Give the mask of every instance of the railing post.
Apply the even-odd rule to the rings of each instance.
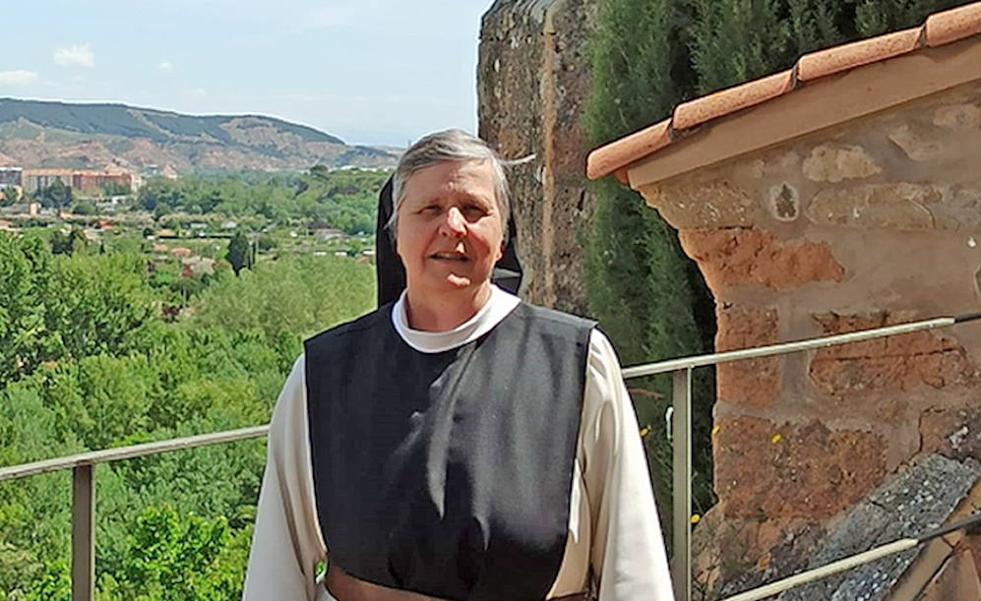
[[[673,561],[672,568],[676,601],[691,601],[691,559],[690,522],[692,513],[691,492],[692,467],[691,416],[692,371],[691,367],[673,371],[673,393],[672,397],[673,411],[672,422],[673,440]]]
[[[95,502],[94,464],[85,464],[73,467],[72,530],[72,601],[90,601],[94,600],[95,558],[94,530]]]

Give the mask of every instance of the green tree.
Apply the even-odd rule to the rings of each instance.
[[[710,351],[714,334],[713,304],[695,265],[681,252],[676,232],[629,190],[610,180],[595,184],[596,205],[587,247],[587,284],[591,311],[616,345],[623,361],[628,364],[660,360]],[[685,36],[693,12],[680,3],[663,0],[608,0],[600,5],[598,29],[591,43],[593,86],[586,107],[586,128],[593,147],[636,130],[670,114],[674,104],[695,93],[696,84]],[[666,530],[670,527],[671,448],[664,435],[664,413],[670,402],[671,383],[666,379],[630,382],[637,389],[633,397],[640,421],[653,427],[648,446],[651,469]],[[712,504],[710,427],[714,391],[710,372],[697,374],[695,425],[701,435],[696,442],[696,508],[704,508]]]
[[[139,256],[107,254],[107,255],[62,257],[53,262],[51,274],[45,290],[45,324],[53,339],[48,351],[53,359],[64,357],[80,358],[98,354],[122,354],[140,348],[148,325],[154,316],[154,295],[145,280],[145,264]]]
[[[268,252],[275,249],[277,245],[276,239],[269,235],[263,235],[258,238],[257,245],[258,250],[264,252]]]
[[[179,183],[165,178],[152,178],[140,189],[137,199],[137,205],[147,211],[154,212],[159,210],[168,212],[181,203],[183,198]]]
[[[206,213],[215,212],[239,218],[260,216],[270,221],[282,223],[297,219],[322,219],[330,226],[352,234],[359,232],[370,232],[373,228],[375,216],[375,197],[389,175],[385,172],[363,171],[358,170],[333,172],[322,166],[317,166],[305,173],[277,174],[252,173],[188,176],[175,181],[158,178],[149,180],[139,193],[137,206],[160,217],[178,211],[190,213]]]
[[[8,381],[23,368],[32,368],[38,361],[46,332],[44,326],[43,284],[44,272],[38,272],[19,241],[6,233],[0,233],[0,382]]]
[[[251,269],[253,264],[253,259],[251,245],[243,232],[236,232],[229,242],[226,253],[226,259],[231,265],[237,277],[243,269],[247,268]]]
[[[0,237],[0,286],[7,323],[28,323],[18,316],[35,311],[36,334],[20,347],[0,339],[0,355],[13,376],[0,378],[0,465],[13,465],[92,449],[139,443],[264,423],[304,337],[370,309],[375,299],[371,267],[332,257],[287,258],[263,263],[239,278],[219,277],[195,300],[190,316],[170,325],[154,317],[157,295],[147,282],[146,265],[141,257],[115,254],[53,257],[39,237]],[[264,443],[252,441],[122,462],[96,470],[99,494],[99,530],[98,595],[102,600],[163,599],[231,599],[239,596],[264,458]],[[64,501],[71,474],[60,473],[4,484],[0,489],[0,571],[9,567],[17,573],[0,574],[0,590],[19,599],[66,599],[70,504]],[[193,572],[180,586],[174,580]]]
[[[363,246],[362,242],[356,239],[350,239],[348,243],[347,256],[354,258],[360,257],[363,251]]]
[[[291,257],[258,264],[255,269],[239,278],[225,278],[202,293],[194,309],[192,323],[195,327],[213,327],[244,337],[259,331],[266,343],[276,348],[287,369],[301,349],[301,340],[327,327],[368,311],[374,302],[374,280],[371,267],[341,258],[329,257]]]
[[[51,284],[56,268],[52,255],[41,238],[32,236],[19,238],[0,232],[0,392],[3,383],[12,381],[33,371],[42,361],[52,358],[59,346],[58,336],[51,331],[48,321],[50,304],[58,302],[59,298],[50,296]]]
[[[102,186],[102,196],[106,197],[123,196],[130,194],[131,190],[128,186],[114,181],[111,181]]]
[[[309,173],[310,175],[323,180],[329,180],[331,172],[327,166],[318,164],[309,169]]]
[[[73,200],[73,195],[72,188],[64,183],[60,178],[55,178],[55,180],[48,186],[38,191],[36,195],[37,200],[44,206],[59,209],[66,208],[72,204]]]
[[[45,565],[44,570],[40,578],[34,581],[29,594],[26,597],[26,601],[71,601],[71,581],[70,576],[71,570],[67,560],[56,560]]]
[[[25,589],[34,581],[38,579],[44,567],[30,551],[19,549],[0,540],[0,591],[5,591],[7,596],[0,596],[0,598],[5,600],[10,598],[17,599],[26,594]]]
[[[57,255],[72,255],[77,252],[84,251],[88,245],[88,241],[85,236],[84,231],[80,228],[74,227],[66,234],[59,230],[53,232],[50,239],[50,243],[52,254]]]
[[[802,54],[861,38],[922,24],[929,14],[966,3],[966,0],[861,0],[846,2],[834,0],[693,0],[694,19],[691,31],[692,67],[697,75],[699,94],[705,94],[791,67]]]
[[[970,0],[859,0],[854,3],[854,22],[857,33],[863,37],[877,35],[887,32],[919,25],[932,13],[961,5],[970,3]]]
[[[72,213],[79,215],[98,215],[98,209],[93,201],[83,201],[81,202],[76,202],[72,209]]]
[[[698,74],[698,91],[703,94],[769,74],[779,65],[787,64],[791,50],[789,46],[790,31],[789,22],[780,12],[782,0],[693,0],[697,18],[694,23],[693,33],[694,41],[692,57],[694,67]]]
[[[111,600],[160,601],[184,601],[190,599],[205,601],[223,601],[240,597],[244,563],[239,562],[233,569],[228,569],[226,557],[236,551],[230,547],[232,536],[226,518],[210,520],[191,514],[180,514],[168,505],[146,509],[139,517],[128,539],[121,572],[103,580],[103,595]]]
[[[8,205],[16,203],[19,199],[17,188],[13,186],[8,186],[4,187],[0,187],[0,201],[1,199],[0,205]]]

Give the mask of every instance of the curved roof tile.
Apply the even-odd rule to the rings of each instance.
[[[807,82],[855,68],[912,52],[921,46],[922,28],[918,27],[815,52],[802,56],[798,62],[798,79],[802,82]]]
[[[674,111],[672,125],[676,130],[690,129],[714,119],[764,102],[782,95],[790,91],[795,87],[793,70],[788,70],[724,90],[680,105]]]

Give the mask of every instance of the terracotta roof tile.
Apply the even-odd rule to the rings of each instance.
[[[912,52],[919,46],[922,29],[918,27],[811,53],[803,56],[798,63],[798,80],[805,82]]]
[[[614,172],[632,162],[653,153],[671,143],[670,118],[654,125],[629,135],[612,144],[603,147],[590,153],[587,162],[587,176],[591,179],[598,179]]]
[[[981,33],[981,3],[975,3],[932,15],[928,18],[925,25],[927,45],[933,47],[948,44]]]
[[[804,55],[792,70],[785,71],[684,103],[676,107],[672,118],[636,132],[593,151],[587,159],[587,176],[591,179],[598,179],[619,171],[671,144],[677,136],[673,132],[681,132],[792,92],[801,84],[831,75],[913,52],[924,46],[936,47],[981,34],[981,1],[968,5],[931,15],[922,27],[888,34]]]
[[[679,105],[674,112],[672,127],[679,131],[695,127],[709,121],[764,102],[792,90],[794,86],[793,72],[789,70],[740,85]]]

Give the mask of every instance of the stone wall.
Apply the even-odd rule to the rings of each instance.
[[[718,351],[846,332],[940,316],[979,311],[981,301],[981,85],[975,83],[650,186],[641,193],[678,230],[685,252],[697,261],[717,302]],[[981,325],[967,324],[954,328],[906,335],[817,351],[726,365],[718,368],[714,434],[715,486],[721,502],[697,530],[699,579],[711,589],[781,561],[794,568],[786,553],[789,543],[802,555],[834,519],[918,455],[935,451],[953,458],[981,457]]]
[[[483,17],[478,68],[479,134],[507,158],[518,158],[534,153],[534,161],[513,168],[509,176],[513,194],[513,209],[517,220],[519,253],[526,275],[521,296],[532,302],[581,314],[587,309],[581,237],[591,203],[585,187],[585,160],[588,149],[583,139],[581,115],[590,82],[586,41],[595,16],[596,0],[497,0]]]

